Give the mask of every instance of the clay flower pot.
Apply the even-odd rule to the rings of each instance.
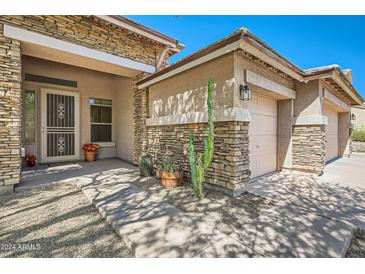
[[[96,160],[96,156],[99,148],[99,145],[97,144],[85,144],[84,143],[83,148],[85,155],[85,159],[87,162],[91,162]]]
[[[36,161],[34,160],[28,160],[27,163],[28,167],[32,167],[36,165]]]
[[[84,154],[85,152],[85,160],[88,162],[96,161],[96,152],[86,152],[85,150]]]
[[[160,171],[159,174],[161,182],[162,185],[166,188],[175,188],[183,185],[183,173],[182,171],[174,172],[168,172]]]

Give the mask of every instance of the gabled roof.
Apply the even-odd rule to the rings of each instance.
[[[341,69],[338,65],[325,66],[321,67],[304,70],[298,67],[259,38],[253,34],[246,28],[241,28],[228,36],[180,60],[166,68],[151,75],[141,80],[136,84],[140,87],[145,87],[172,76],[180,72],[186,68],[187,69],[202,63],[208,61],[207,55],[208,56],[218,52],[222,55],[234,50],[241,49],[245,51],[249,50],[251,54],[260,59],[265,59],[264,62],[270,62],[269,65],[274,67],[293,78],[301,82],[322,78],[330,77],[334,78],[334,82],[338,83],[340,88],[345,89],[344,91],[352,94],[349,94],[355,104],[360,104],[365,101],[349,81]]]

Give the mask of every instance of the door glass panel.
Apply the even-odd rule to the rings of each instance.
[[[24,96],[24,108],[25,114],[24,112],[25,118],[25,144],[35,144],[35,92],[33,91],[25,91]]]

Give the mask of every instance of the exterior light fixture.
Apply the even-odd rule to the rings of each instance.
[[[252,94],[251,96],[251,91],[248,85],[247,86],[247,81],[246,70],[244,70],[244,78],[245,84],[240,84],[239,89],[240,100],[246,101],[251,100]]]
[[[251,91],[248,86],[249,85],[242,85],[242,83],[239,87],[240,95],[240,100],[247,101],[251,99]]]
[[[356,120],[356,115],[355,114],[351,114],[351,120]]]

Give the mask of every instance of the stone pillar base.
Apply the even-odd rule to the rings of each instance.
[[[293,126],[292,143],[293,158],[293,162],[292,169],[304,172],[309,172],[317,174],[321,174],[325,166],[326,145],[325,126],[323,125],[302,125],[298,126]]]
[[[238,188],[232,189],[230,189],[226,187],[221,186],[208,183],[205,183],[204,186],[205,189],[219,191],[217,192],[221,192],[229,196],[236,197],[240,196],[241,194],[245,192],[245,185],[242,186]]]
[[[14,189],[15,185],[2,185],[4,186],[0,186],[0,195],[6,195],[10,194],[14,192]]]

